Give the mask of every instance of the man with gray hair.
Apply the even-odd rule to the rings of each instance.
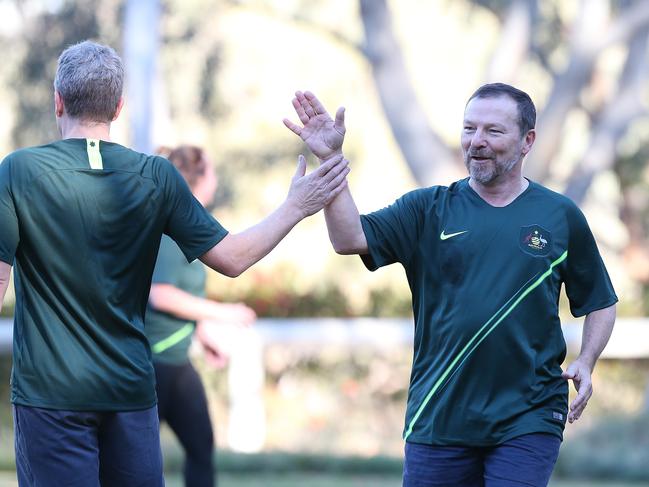
[[[220,273],[234,278],[270,252],[297,222],[321,209],[345,188],[348,169],[342,157],[306,175],[306,162],[301,155],[285,201],[268,218],[240,233],[230,234],[195,200],[181,175],[165,158],[135,152],[110,140],[110,126],[122,110],[123,65],[112,48],[88,41],[67,48],[60,56],[54,86],[55,117],[62,140],[13,152],[0,165],[0,301],[4,298],[12,265],[15,269],[16,297],[11,394],[14,411],[16,461],[19,485],[137,486],[163,485],[153,365],[143,323],[152,274],[163,232],[175,240],[189,262],[197,258]]]

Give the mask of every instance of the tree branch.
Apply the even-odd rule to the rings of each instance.
[[[396,141],[414,177],[420,185],[429,185],[446,179],[449,174],[456,174],[458,165],[456,156],[432,129],[422,108],[409,78],[400,48],[392,28],[390,14],[385,0],[360,0],[360,8],[365,34],[365,51],[372,68],[376,87],[386,116]]]
[[[538,6],[536,0],[514,0],[508,10],[502,25],[501,33],[498,45],[493,54],[486,76],[487,82],[511,82],[529,54],[532,44],[532,34]]]
[[[636,33],[630,43],[624,68],[620,78],[617,94],[607,104],[592,131],[588,149],[568,179],[564,193],[578,203],[583,200],[597,172],[612,168],[615,161],[617,145],[632,120],[648,112],[643,105],[641,96],[649,78],[649,67],[647,63],[647,53],[649,26],[645,26],[642,30]]]

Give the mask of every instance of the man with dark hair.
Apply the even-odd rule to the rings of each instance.
[[[325,207],[326,222],[334,249],[341,254],[359,254],[370,271],[395,262],[403,264],[411,288],[415,323],[414,352],[404,432],[405,448],[403,486],[546,486],[558,455],[566,419],[571,423],[580,417],[592,392],[591,373],[614,325],[616,297],[584,215],[570,200],[522,176],[522,161],[535,142],[535,109],[528,95],[505,84],[490,84],[478,89],[465,106],[461,145],[469,177],[445,187],[437,186],[411,191],[386,208],[361,217],[348,188]],[[314,94],[297,92],[293,104],[303,127],[285,119],[286,126],[302,138],[323,163],[341,154],[345,130],[343,108],[339,109],[333,121]],[[573,316],[586,316],[580,355],[563,372],[561,366],[567,352],[558,314],[559,292],[564,284]],[[567,380],[572,380],[579,394],[569,406]]]
[[[112,48],[87,41],[67,48],[59,57],[54,94],[56,120],[62,140],[42,146],[18,150],[7,156],[0,166],[0,301],[5,296],[11,268],[15,265],[16,297],[11,392],[14,414],[16,460],[19,486],[163,486],[154,377],[150,348],[144,332],[144,318],[152,274],[163,232],[177,242],[188,262],[197,258],[226,276],[235,277],[269,253],[295,224],[323,207],[343,189],[348,170],[342,156],[305,176],[306,164],[301,155],[284,204],[260,223],[238,234],[230,234],[196,201],[180,173],[165,158],[141,154],[110,141],[110,126],[122,109],[123,68],[121,60]]]

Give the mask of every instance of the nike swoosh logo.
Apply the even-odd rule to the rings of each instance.
[[[454,233],[449,234],[445,234],[444,230],[443,230],[440,235],[440,239],[442,240],[446,240],[451,238],[462,234],[468,232],[468,230],[466,231],[462,231]]]

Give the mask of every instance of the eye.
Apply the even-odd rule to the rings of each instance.
[[[503,134],[504,132],[502,130],[493,128],[489,130],[490,133],[495,134]]]
[[[474,127],[470,126],[464,126],[464,132],[471,132],[475,130]]]

